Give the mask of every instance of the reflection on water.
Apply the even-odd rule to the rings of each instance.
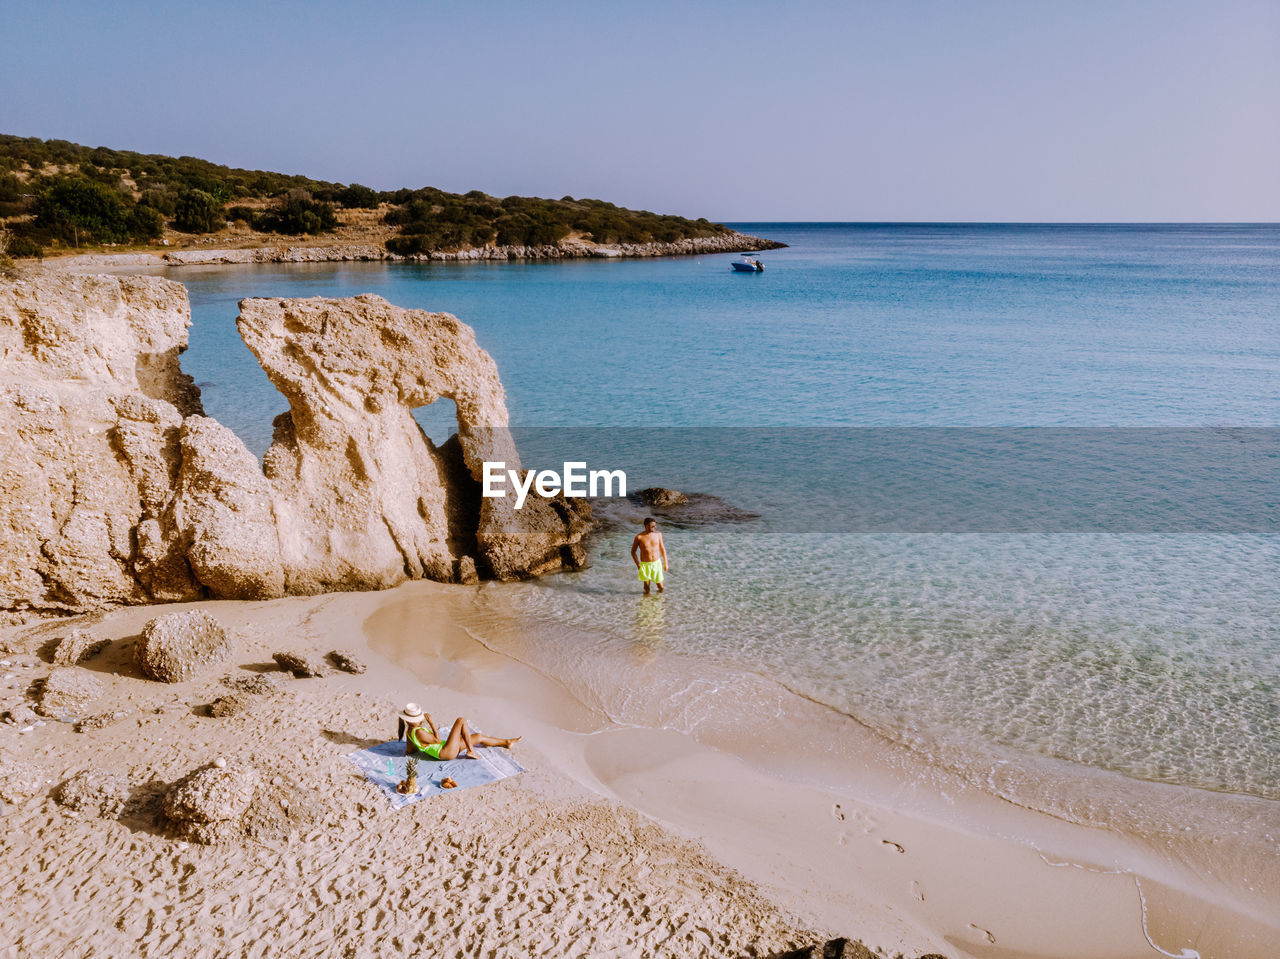
[[[638,597],[635,608],[634,630],[631,636],[636,659],[641,663],[650,661],[666,646],[665,637],[665,614],[666,606],[664,593]]]

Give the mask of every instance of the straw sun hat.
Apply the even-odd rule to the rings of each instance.
[[[419,724],[423,722],[425,717],[421,708],[418,704],[410,703],[404,709],[399,718],[409,724]]]

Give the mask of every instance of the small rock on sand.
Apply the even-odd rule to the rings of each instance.
[[[309,659],[302,655],[288,652],[279,652],[272,655],[274,660],[282,671],[290,672],[297,678],[320,677],[324,675],[323,667],[310,661]]]
[[[246,676],[229,676],[222,679],[223,685],[236,692],[254,695],[270,695],[278,689],[278,680],[274,675],[263,673],[257,673]]]
[[[217,699],[210,705],[209,709],[211,717],[220,718],[232,716],[247,712],[252,708],[253,702],[252,695],[241,693],[232,693]]]
[[[104,728],[114,724],[128,717],[129,712],[121,710],[117,710],[98,714],[85,718],[76,724],[75,732],[85,732]]]
[[[167,792],[163,801],[163,809],[166,816],[175,826],[180,837],[193,842],[209,844],[230,840],[243,834],[245,816],[259,791],[260,777],[254,767],[229,763],[221,768],[212,764],[200,768],[182,779]]]
[[[83,713],[88,705],[103,695],[104,689],[101,682],[85,671],[73,668],[60,668],[54,670],[44,682],[37,710],[41,715],[52,718],[62,718]]]
[[[204,667],[222,661],[230,653],[230,646],[225,630],[216,620],[201,610],[190,610],[159,617],[147,623],[135,648],[135,659],[140,670],[149,678],[165,682],[179,682],[189,679]]]
[[[60,640],[53,653],[52,659],[55,665],[68,666],[77,665],[97,655],[110,643],[109,639],[95,636],[84,628],[76,628]]]
[[[781,954],[777,959],[880,959],[874,953],[859,941],[855,941],[841,937]]]
[[[333,650],[328,655],[328,660],[338,669],[345,672],[355,674],[362,674],[366,671],[367,667],[363,662],[351,653],[343,650]]]
[[[465,585],[476,585],[480,580],[474,558],[470,556],[465,555],[459,558],[456,569],[456,579],[458,583]]]
[[[8,708],[5,714],[5,720],[9,725],[26,726],[33,725],[38,719],[38,714],[28,703],[20,703]]]
[[[130,782],[124,774],[89,770],[77,774],[64,782],[59,788],[55,798],[59,804],[77,812],[88,812],[101,818],[114,818],[122,811],[129,795]]]
[[[0,800],[17,804],[44,792],[46,786],[48,785],[44,768],[33,763],[20,760],[7,760],[0,763]]]

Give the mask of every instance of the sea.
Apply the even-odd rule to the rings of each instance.
[[[183,366],[200,384],[206,409],[261,455],[270,443],[272,418],[287,408],[235,331],[239,298],[376,294],[404,307],[450,312],[469,324],[498,364],[525,465],[559,469],[568,460],[626,470],[631,490],[658,485],[697,494],[694,510],[658,512],[671,562],[665,595],[643,598],[628,549],[647,507],[625,500],[599,501],[589,569],[498,588],[503,617],[517,616],[520,630],[501,629],[478,590],[476,636],[534,663],[617,720],[696,732],[738,710],[744,728],[787,720],[774,699],[763,714],[723,676],[749,675],[931,757],[964,755],[975,770],[1035,763],[1271,801],[1280,799],[1280,227],[1273,225],[1054,225],[739,223],[734,228],[789,244],[761,255],[763,273],[732,273],[729,255],[524,262],[303,264],[169,268],[190,292],[194,322]],[[443,399],[415,414],[436,443],[457,426],[451,403]],[[629,666],[660,661],[683,664],[668,682],[629,681]]]

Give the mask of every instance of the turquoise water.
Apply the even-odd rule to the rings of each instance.
[[[604,649],[666,651],[770,674],[795,690],[917,744],[940,740],[1079,762],[1142,778],[1280,799],[1280,543],[1273,526],[1229,533],[1211,527],[1158,534],[1060,526],[1038,532],[860,531],[842,525],[840,497],[813,503],[808,523],[788,525],[787,479],[806,470],[748,427],[988,426],[1269,427],[1280,425],[1280,228],[1269,226],[916,226],[752,224],[741,228],[792,244],[768,255],[763,275],[732,275],[725,256],[661,260],[490,264],[353,264],[186,268],[169,272],[190,290],[195,321],[184,366],[201,383],[208,412],[236,430],[259,455],[269,442],[271,418],[285,407],[233,329],[240,297],[379,294],[400,305],[453,312],[472,326],[499,364],[514,423],[530,426],[716,426],[736,438],[689,469],[702,489],[762,513],[757,524],[666,529],[673,565],[668,596],[642,601],[628,557],[629,528],[607,531],[594,542],[592,570],[516,586],[509,592],[525,618],[568,663],[585,643]],[[431,408],[420,415],[433,438],[448,432],[450,411]],[[643,476],[632,483],[675,483],[675,466]],[[625,507],[611,512],[625,524],[641,516]]]

